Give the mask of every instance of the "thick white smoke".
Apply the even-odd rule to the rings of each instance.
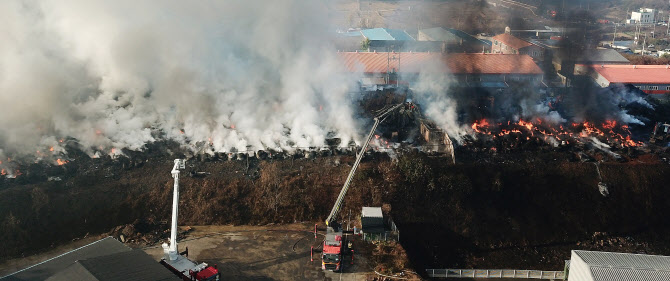
[[[454,83],[452,75],[445,75],[446,65],[440,61],[434,61],[424,66],[419,74],[417,82],[414,88],[414,96],[416,100],[423,108],[425,115],[432,120],[434,120],[437,126],[441,128],[452,138],[459,142],[462,136],[468,133],[467,127],[459,123],[457,111],[457,101],[450,94],[449,87]]]
[[[329,43],[328,11],[321,1],[306,0],[224,1],[101,1],[79,0],[45,1],[8,1],[0,1],[0,18],[4,19],[0,29],[0,126],[0,148],[13,153],[32,153],[45,147],[60,147],[62,138],[71,137],[77,139],[84,150],[92,154],[98,151],[120,153],[121,148],[141,150],[146,143],[165,137],[193,147],[197,143],[212,144],[214,151],[246,150],[249,145],[255,149],[270,148],[290,149],[323,145],[327,133],[332,132],[346,144],[358,133],[347,93],[351,80],[343,76]]]

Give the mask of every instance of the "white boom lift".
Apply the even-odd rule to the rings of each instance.
[[[179,176],[180,172],[179,169],[185,169],[185,159],[175,159],[173,168],[171,174],[174,179],[173,201],[172,206],[172,215],[171,230],[170,243],[169,248],[166,242],[162,246],[166,255],[169,259],[174,261],[178,258],[179,254],[177,244],[177,234],[178,230],[177,228],[178,214],[179,192]]]

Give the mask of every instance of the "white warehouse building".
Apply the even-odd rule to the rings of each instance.
[[[637,254],[574,250],[572,250],[568,276],[568,281],[653,281],[670,280],[670,257],[664,256]]]
[[[654,20],[654,11],[653,9],[645,8],[640,8],[639,11],[633,11],[631,14],[631,23],[635,23],[648,24],[655,23]]]

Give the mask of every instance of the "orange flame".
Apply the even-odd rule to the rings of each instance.
[[[479,133],[481,133],[481,132],[480,128],[487,127],[490,125],[486,119],[482,119],[482,120],[476,122],[471,125],[472,129]]]
[[[602,124],[603,128],[611,130],[612,129],[616,126],[616,121],[612,120],[611,120],[604,121],[606,122]]]
[[[49,151],[52,152],[54,151],[54,147],[53,146],[49,148]]]
[[[532,123],[528,122],[526,122],[520,119],[518,123],[520,125],[525,127],[530,131],[532,131],[533,127],[534,127]]]
[[[6,175],[7,174],[5,170],[6,169],[1,169],[0,174],[1,175]]]
[[[68,161],[60,160],[62,159],[58,159],[56,160],[57,164],[57,165],[61,166],[67,163],[68,163]]]
[[[231,129],[235,129],[237,127],[233,124],[231,124]]]

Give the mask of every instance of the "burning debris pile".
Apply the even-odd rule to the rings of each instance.
[[[466,147],[472,147],[476,150],[489,151],[494,153],[498,152],[502,153],[507,152],[548,148],[575,148],[580,150],[593,149],[604,151],[618,159],[618,152],[625,152],[629,154],[634,148],[641,147],[644,143],[632,139],[628,125],[623,125],[613,120],[608,120],[601,124],[597,124],[589,122],[561,124],[552,124],[539,119],[527,121],[521,119],[515,122],[510,121],[495,123],[486,119],[476,121],[471,126],[474,133],[465,137],[462,145]]]

